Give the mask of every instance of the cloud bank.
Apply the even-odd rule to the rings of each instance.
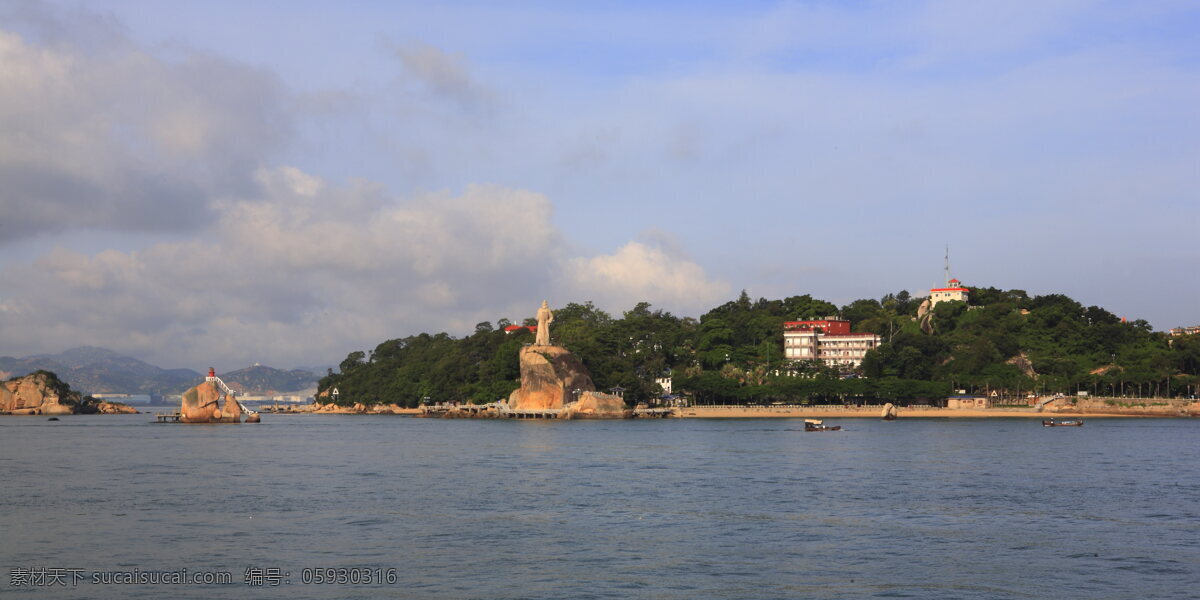
[[[712,281],[697,264],[634,241],[611,255],[578,257],[551,221],[552,203],[539,193],[490,185],[469,186],[462,194],[433,194],[407,199],[390,198],[379,186],[363,182],[345,187],[332,186],[293,167],[258,170],[253,196],[214,202],[214,221],[201,225],[177,242],[159,243],[131,252],[109,250],[88,254],[58,248],[32,262],[0,273],[0,325],[6,348],[27,348],[28,353],[86,343],[117,348],[167,365],[242,364],[268,358],[281,366],[335,361],[349,351],[419,331],[468,333],[476,322],[528,317],[542,296],[563,302],[592,298],[607,308],[627,308],[641,299],[677,310],[698,310],[728,295],[728,285]]]
[[[0,30],[0,173],[0,214],[5,222],[0,244],[9,244],[31,236],[81,229],[129,231],[182,231],[210,215],[212,197],[249,190],[253,166],[266,159],[288,135],[289,121],[284,92],[270,74],[218,58],[192,53],[168,61],[118,38],[84,48],[67,43],[37,44],[9,31]]]

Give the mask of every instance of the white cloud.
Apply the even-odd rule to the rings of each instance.
[[[701,266],[688,260],[670,255],[660,247],[637,242],[629,242],[612,254],[577,258],[570,261],[567,273],[571,286],[579,296],[593,299],[603,306],[613,308],[630,306],[639,301],[646,301],[672,309],[694,313],[705,310],[729,294],[730,287],[727,283],[711,280]]]
[[[251,198],[223,201],[216,220],[182,241],[155,244],[133,252],[104,251],[91,255],[58,248],[31,264],[0,272],[0,297],[7,297],[0,314],[6,352],[22,354],[92,343],[150,358],[167,366],[221,364],[236,366],[259,360],[285,366],[334,362],[351,349],[368,348],[386,339],[424,331],[448,330],[462,335],[477,321],[519,317],[533,308],[536,297],[555,297],[562,303],[592,298],[620,310],[643,300],[672,307],[694,308],[725,293],[727,285],[710,282],[697,264],[671,257],[658,248],[633,242],[609,257],[572,258],[570,247],[551,221],[552,207],[547,197],[524,190],[482,185],[470,186],[460,195],[437,193],[398,201],[367,182],[335,187],[292,166],[257,172],[258,190]]]

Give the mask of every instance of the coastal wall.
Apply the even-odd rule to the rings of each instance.
[[[1136,416],[1167,417],[1200,417],[1200,401],[1162,398],[1139,398],[1070,397],[1053,400],[1045,406],[1045,412],[1052,415],[1065,414],[1089,415],[1102,414],[1114,414]]]
[[[897,407],[897,417],[902,418],[989,418],[1110,417],[1200,417],[1200,402],[1188,400],[1144,399],[1112,399],[1100,398],[1078,399],[1072,404],[1072,397],[1050,402],[1042,412],[1031,408],[953,409],[927,406]],[[882,407],[873,405],[772,405],[768,406],[703,405],[679,408],[679,416],[689,418],[881,418]]]

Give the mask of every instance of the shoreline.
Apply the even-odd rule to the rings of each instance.
[[[1184,403],[1165,403],[1157,405],[1140,405],[1112,406],[1104,404],[1082,403],[1078,405],[1050,405],[1041,411],[1032,408],[969,408],[965,409],[932,407],[896,407],[896,418],[1009,418],[1043,419],[1058,418],[1200,418],[1200,402]],[[677,409],[681,418],[867,418],[882,419],[882,406],[748,406],[726,405],[699,405]]]
[[[843,409],[803,408],[789,408],[781,409],[766,407],[725,407],[700,406],[681,409],[680,418],[706,419],[739,418],[811,418],[830,419],[845,418],[882,420],[882,412],[879,407],[863,408],[850,407]],[[907,409],[899,406],[896,413],[897,419],[916,418],[1017,418],[1035,419],[1066,418],[1189,418],[1193,415],[1071,411],[1039,412],[1033,410],[1003,409],[947,409],[941,408],[919,409]]]
[[[897,419],[932,418],[1021,418],[1025,419],[1076,418],[1193,418],[1200,417],[1200,408],[1196,412],[1174,411],[1159,411],[1131,409],[1126,411],[1110,410],[1058,410],[1039,412],[1032,409],[975,409],[915,408],[897,407]],[[777,407],[708,405],[677,408],[671,418],[702,419],[759,418],[882,419],[881,407]],[[416,416],[421,413],[420,409],[393,409],[386,411],[358,411],[346,408],[337,410],[295,411],[282,411],[278,413],[262,413],[266,415],[327,415],[332,414],[374,416]]]

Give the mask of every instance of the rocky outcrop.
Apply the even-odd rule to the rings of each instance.
[[[206,381],[184,392],[182,397],[180,412],[180,421],[184,423],[240,423],[244,414],[238,402],[231,396],[225,396],[214,381]]]
[[[585,392],[580,395],[579,401],[568,404],[559,416],[566,419],[581,418],[612,418],[625,416],[628,409],[623,399],[618,396],[596,392]]]
[[[1032,363],[1026,354],[1022,351],[1017,355],[1012,357],[1005,361],[1006,363],[1017,367],[1025,377],[1035,380],[1039,377],[1034,369]]]
[[[124,403],[104,402],[99,402],[94,405],[94,412],[98,414],[138,414],[137,409]]]
[[[27,415],[58,415],[73,414],[81,403],[80,394],[73,392],[52,373],[40,371],[29,375],[4,382],[0,387],[0,414]]]
[[[917,317],[920,329],[927,334],[931,334],[934,332],[932,306],[930,299],[928,297],[918,306]]]
[[[396,404],[374,404],[366,405],[362,403],[356,403],[350,406],[342,406],[331,403],[314,403],[307,405],[281,407],[279,412],[290,413],[350,414],[377,414],[381,415],[396,414],[410,414],[415,411]]]
[[[575,401],[574,390],[581,390],[581,401],[583,392],[595,392],[595,387],[587,369],[579,359],[565,348],[558,346],[535,345],[522,348],[520,354],[521,387],[513,392],[509,399],[509,406],[514,409],[527,410],[560,409]]]

